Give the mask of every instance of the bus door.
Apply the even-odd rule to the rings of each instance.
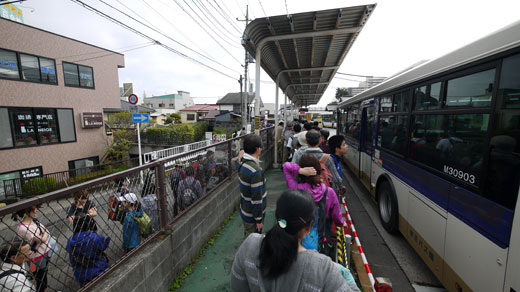
[[[360,141],[360,149],[359,162],[360,178],[362,182],[368,190],[372,191],[371,185],[372,157],[374,150],[373,141],[373,133],[375,117],[375,110],[374,99],[370,99],[363,102],[362,107],[361,126]]]

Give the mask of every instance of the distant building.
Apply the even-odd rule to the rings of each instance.
[[[232,112],[226,112],[228,111],[224,112],[215,116],[216,122],[231,122],[235,121],[240,118],[241,118],[241,116]]]
[[[157,112],[166,114],[177,113],[181,110],[187,107],[194,105],[193,100],[189,92],[183,91],[178,91],[178,94],[171,94],[159,96],[148,97],[143,99],[143,105],[147,107],[152,108]]]
[[[347,90],[350,96],[354,96],[362,92],[383,82],[386,78],[387,77],[367,77],[365,81],[361,82],[360,82],[358,87],[348,87]]]
[[[233,112],[237,114],[242,114],[242,96],[240,92],[232,92],[234,93],[229,93],[216,102],[219,106],[219,110],[224,111],[228,111]],[[254,101],[255,95],[254,93],[247,93],[247,101],[248,105]],[[261,109],[264,105],[260,97],[260,107]],[[246,93],[244,93],[244,98],[245,100]]]
[[[155,120],[158,126],[159,125],[165,125],[165,122],[167,118],[167,115],[162,113],[155,112],[151,114],[150,113],[150,118]]]
[[[44,174],[75,169],[95,164],[99,164],[106,152],[107,142],[103,116],[104,108],[120,108],[118,68],[124,68],[124,55],[83,42],[20,23],[0,18],[0,37],[1,41],[0,56],[0,158],[0,198],[4,190],[4,181],[11,179],[27,180]],[[78,56],[95,52],[103,54],[103,58],[82,58]],[[11,185],[10,188],[20,188],[20,185]]]
[[[195,123],[201,120],[204,120],[206,115],[211,111],[218,110],[219,106],[218,105],[214,105],[198,104],[199,105],[194,105],[180,110],[181,118],[181,122],[184,123]]]

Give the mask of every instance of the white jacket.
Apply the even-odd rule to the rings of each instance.
[[[16,264],[6,263],[2,263],[0,274],[6,271],[13,270],[21,271],[23,273],[14,273],[0,278],[0,291],[25,292],[31,292],[36,291],[35,285],[26,277],[27,271],[23,267]]]

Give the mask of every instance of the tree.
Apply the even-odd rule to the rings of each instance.
[[[177,113],[173,113],[165,120],[165,124],[169,124],[173,123],[176,124],[180,124],[181,122],[181,115]]]
[[[351,96],[347,88],[342,88],[340,87],[336,89],[336,91],[335,98],[339,101],[337,102],[341,102],[341,98],[344,97],[349,97]]]
[[[121,112],[110,115],[108,121],[109,125],[114,128],[130,128],[134,127],[134,123],[132,121],[132,114],[129,112]]]

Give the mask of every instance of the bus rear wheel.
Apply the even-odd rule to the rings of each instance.
[[[395,194],[389,182],[384,180],[379,187],[378,192],[378,206],[380,219],[383,226],[389,233],[397,233],[398,229],[398,208],[397,199]]]

